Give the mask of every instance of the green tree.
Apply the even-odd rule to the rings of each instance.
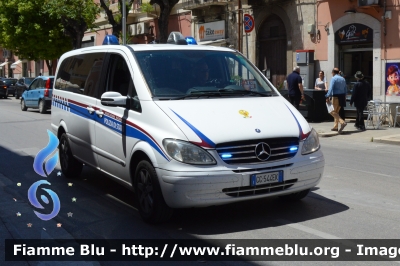
[[[162,43],[166,43],[169,35],[168,31],[169,17],[173,7],[180,1],[178,0],[150,0],[150,4],[156,4],[160,6],[160,15],[158,20],[159,32],[160,36],[159,37],[159,42]]]
[[[168,31],[169,17],[172,9],[180,0],[150,0],[150,4],[152,5],[156,4],[160,6],[160,15],[158,19],[159,33],[159,43],[166,43],[168,38]],[[100,6],[104,9],[107,16],[110,24],[112,25],[113,35],[119,37],[122,31],[122,0],[118,0],[119,4],[119,8],[120,14],[113,14],[109,7],[109,0],[100,0]],[[134,0],[126,0],[127,9],[126,20],[127,18],[129,8],[133,5]]]
[[[96,27],[94,23],[96,18],[100,11],[100,6],[92,0],[47,0],[44,8],[51,17],[55,17],[62,25],[64,29],[64,33],[71,38],[72,42],[72,46],[76,49],[81,48],[82,44],[82,39],[86,30],[90,29],[94,29]]]
[[[112,26],[112,34],[119,38],[121,34],[122,30],[122,0],[118,0],[118,5],[119,13],[115,14],[113,14],[112,10],[109,8],[110,4],[109,0],[100,0],[100,4],[101,8],[103,8],[107,16],[109,22]],[[133,5],[134,0],[127,0],[125,1],[126,7],[126,21],[128,16],[130,7]]]
[[[0,45],[5,48],[11,50],[21,58],[32,60],[45,60],[51,75],[52,69],[51,61],[58,58],[62,54],[72,48],[70,38],[64,34],[63,27],[57,18],[48,14],[44,7],[46,0],[0,0]]]

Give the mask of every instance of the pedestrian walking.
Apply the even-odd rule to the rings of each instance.
[[[332,77],[327,94],[325,95],[327,104],[332,103],[334,110],[330,113],[334,118],[334,127],[330,130],[337,131],[341,133],[344,128],[347,124],[339,115],[340,109],[345,106],[346,96],[346,82],[343,77],[339,75],[339,69],[335,67],[332,71]],[[340,122],[340,128],[337,127]]]
[[[372,96],[372,89],[370,84],[364,80],[364,76],[361,71],[357,71],[355,75],[355,77],[357,81],[354,85],[352,94],[350,102],[350,107],[354,102],[354,106],[356,107],[357,112],[356,121],[354,126],[359,129],[363,131],[365,130],[364,117],[364,110],[367,105],[368,101]]]
[[[300,75],[300,69],[297,65],[295,68],[294,66],[293,72],[287,76],[287,82],[289,97],[290,103],[297,109],[299,109],[300,101],[304,99],[305,102],[304,93],[302,82],[302,78]]]

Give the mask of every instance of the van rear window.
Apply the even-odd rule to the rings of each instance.
[[[57,89],[90,96],[95,97],[97,90],[104,59],[104,53],[91,53],[71,57],[64,60],[61,65],[58,71],[56,79],[54,88]]]

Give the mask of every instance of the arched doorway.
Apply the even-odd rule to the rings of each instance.
[[[269,77],[270,81],[274,84],[275,87],[280,88],[283,86],[283,83],[286,78],[287,65],[287,41],[286,30],[283,22],[276,14],[272,14],[263,22],[259,29],[258,36],[259,51],[258,56],[258,66],[260,70],[269,69],[270,76]]]

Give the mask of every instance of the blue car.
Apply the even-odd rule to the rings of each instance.
[[[21,110],[25,112],[28,108],[39,109],[39,112],[43,114],[49,109],[51,108],[52,93],[54,78],[54,76],[39,76],[33,80],[28,89],[22,94],[21,99]]]

